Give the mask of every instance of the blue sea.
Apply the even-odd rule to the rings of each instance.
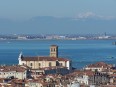
[[[20,53],[21,52],[22,52],[24,56],[49,56],[49,51],[50,45],[52,45],[54,44],[59,46],[59,57],[62,57],[67,58],[72,60],[72,64],[74,68],[80,69],[87,65],[87,64],[94,63],[99,61],[103,61],[107,63],[109,63],[116,64],[116,45],[111,44],[116,41],[114,40],[0,40],[0,63],[1,65],[4,64],[10,65],[14,64],[18,64],[18,57]]]

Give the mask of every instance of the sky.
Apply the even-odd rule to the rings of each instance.
[[[23,18],[21,19],[29,18],[37,16],[47,16],[64,17],[75,17],[79,15],[77,14],[80,14],[90,12],[94,13],[98,15],[105,16],[116,16],[116,0],[32,0],[34,1],[30,0],[0,0],[0,17],[14,19],[18,19]]]
[[[30,20],[37,17],[42,16],[49,16],[59,18],[64,18],[81,19],[85,19],[89,18],[102,19],[107,20],[116,19],[116,0],[0,0],[0,19],[6,19],[12,20],[17,22],[18,21],[25,21]],[[9,33],[19,33],[17,32],[20,30],[16,29],[18,26],[17,27],[13,28],[12,25],[10,28],[10,23],[5,23],[9,25],[9,29],[13,30]],[[0,27],[1,32],[5,33],[5,30],[8,28],[2,27]],[[39,30],[36,31],[40,31],[40,33],[44,33],[43,31],[41,32],[41,30],[42,28]],[[31,29],[33,32],[33,29],[30,28],[29,33],[31,33]],[[69,32],[65,32],[65,28],[64,30],[63,30],[65,34],[66,33],[68,33]],[[49,31],[54,31],[53,30],[53,29],[49,29]],[[76,32],[81,31],[75,29]],[[86,30],[84,33],[88,33]],[[115,25],[114,28],[116,28]],[[99,29],[98,32],[100,32]],[[101,31],[104,32],[106,31]],[[16,26],[16,24],[14,25]],[[61,28],[63,29],[63,27]],[[79,28],[81,28],[80,26]],[[4,30],[2,30],[3,28]],[[35,33],[34,31],[33,33]],[[52,33],[54,32],[50,32]],[[93,33],[95,33],[94,31]],[[14,32],[13,31],[14,30]]]

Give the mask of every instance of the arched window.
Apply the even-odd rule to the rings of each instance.
[[[51,52],[53,52],[53,48],[51,48]]]
[[[41,64],[41,63],[38,64],[40,68]]]
[[[49,67],[53,66],[52,65],[50,61],[49,63]]]
[[[54,53],[56,51],[55,47],[54,49]]]
[[[33,66],[32,62],[31,64],[30,62],[30,66]]]

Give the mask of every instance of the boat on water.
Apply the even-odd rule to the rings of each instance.
[[[110,57],[112,59],[115,57]]]
[[[109,57],[107,58],[109,59],[114,59],[116,57],[111,56]]]

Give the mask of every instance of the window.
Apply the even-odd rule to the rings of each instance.
[[[36,75],[39,75],[39,72],[36,72]]]
[[[51,52],[53,52],[53,48],[51,48]]]
[[[32,62],[31,64],[30,62],[30,66],[33,66]]]
[[[62,63],[60,63],[60,66],[62,66]]]
[[[53,66],[52,65],[50,61],[49,63],[49,67]]]
[[[57,50],[55,48],[51,48],[51,52],[55,52]]]
[[[55,53],[55,49],[54,47],[54,51]]]
[[[41,66],[41,63],[39,63],[39,66]]]

